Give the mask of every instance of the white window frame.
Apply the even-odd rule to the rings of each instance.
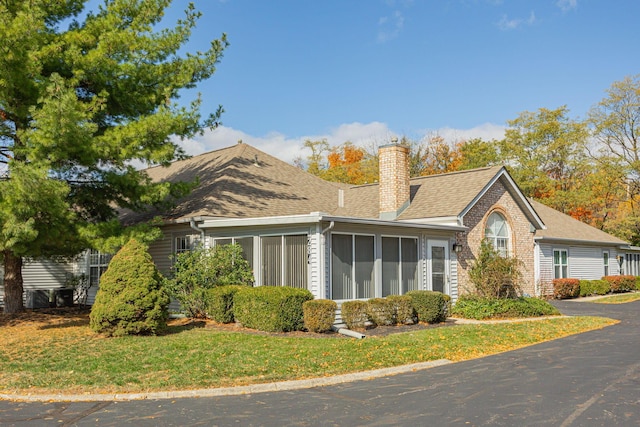
[[[564,248],[557,248],[553,250],[553,256],[552,261],[555,279],[560,278],[568,278],[569,270],[569,253],[568,249]],[[565,254],[565,258],[566,262],[564,264],[562,256],[563,252]],[[558,253],[558,263],[556,263],[556,253]]]
[[[489,214],[486,221],[484,237],[490,242],[492,246],[501,256],[506,257],[510,255],[511,251],[511,228],[505,215],[498,211],[494,211]],[[490,227],[490,221],[496,216],[500,218],[504,225],[504,229],[506,232],[506,236],[496,234],[494,229]]]
[[[407,289],[407,292],[411,290],[417,290],[422,289],[421,284],[420,265],[421,261],[420,252],[420,238],[416,236],[396,235],[380,235],[380,241],[381,255],[380,259],[382,263],[383,270],[380,272],[384,275],[384,239],[394,239],[398,241],[398,256],[397,271],[399,283],[398,285],[399,289],[397,294],[388,294],[391,295],[404,295],[403,286],[406,278],[404,277],[404,257],[402,247],[403,240],[410,240],[414,241],[416,250],[416,269],[415,278],[416,282],[415,289]],[[380,280],[380,295],[385,298],[383,277],[381,275]]]
[[[603,251],[603,262],[604,272],[604,276],[609,276],[610,274],[610,253],[608,250],[604,250],[606,251]]]
[[[197,247],[197,245],[201,243],[201,236],[196,234],[186,234],[182,235],[175,235],[173,241],[173,252],[176,256],[181,253],[191,251]]]
[[[302,276],[303,280],[303,286],[295,286],[294,284],[288,283],[270,284],[270,286],[292,286],[304,289],[308,289],[309,287],[309,243],[309,237],[308,233],[303,233],[297,232],[295,233],[267,234],[259,236],[259,267],[260,285],[265,287],[265,271],[263,247],[263,241],[265,238],[280,237],[280,279],[282,283],[286,280],[288,264],[286,240],[287,237],[304,237],[306,244],[305,250],[306,258],[306,262],[304,268],[304,272]],[[256,269],[254,267],[254,275],[257,275]]]
[[[376,263],[378,259],[377,248],[377,239],[375,234],[361,233],[335,232],[331,234],[331,263],[330,284],[329,288],[332,299],[336,300],[333,294],[333,276],[334,272],[333,259],[334,248],[333,247],[333,236],[335,235],[350,236],[352,244],[351,249],[351,266],[350,270],[351,280],[351,293],[352,297],[347,297],[336,301],[344,301],[349,300],[374,298],[378,291],[378,282],[376,270]],[[372,282],[373,295],[366,297],[358,297],[357,295],[358,287],[356,279],[356,238],[357,236],[372,238],[373,242],[372,246],[373,252],[371,261],[373,266],[372,275]]]
[[[110,254],[104,253],[94,249],[90,249],[88,256],[88,271],[89,287],[99,287],[101,275],[106,271],[111,260],[114,255]],[[92,274],[92,269],[97,269],[97,274]]]

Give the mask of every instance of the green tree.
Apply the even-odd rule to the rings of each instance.
[[[207,290],[218,286],[235,285],[252,286],[254,281],[254,275],[247,260],[243,257],[241,245],[236,244],[217,245],[212,249],[199,248],[181,253],[176,256],[174,268],[174,277],[168,281],[168,288],[173,297],[177,299],[190,317],[195,318],[206,317],[207,295]]]
[[[22,311],[23,285],[21,271],[23,259],[75,254],[95,240],[118,232],[115,207],[139,210],[183,194],[189,188],[183,184],[151,183],[146,175],[130,165],[133,159],[151,165],[165,165],[183,155],[174,138],[191,137],[205,127],[216,127],[222,108],[203,119],[199,112],[199,96],[185,107],[177,104],[180,92],[211,76],[227,44],[225,36],[212,41],[210,49],[195,54],[183,53],[184,47],[200,15],[190,3],[183,16],[173,27],[166,27],[160,19],[172,0],[107,0],[80,19],[86,0],[5,0],[0,5],[0,37],[2,44],[0,67],[0,251],[4,264],[5,313]]]
[[[155,334],[165,328],[168,315],[169,296],[162,286],[164,280],[155,265],[144,244],[132,239],[113,257],[106,272],[101,276],[100,285],[90,316],[90,326],[93,331],[113,336]]]
[[[461,158],[459,166],[459,170],[466,170],[485,167],[498,165],[502,163],[499,151],[499,142],[495,140],[490,141],[486,141],[480,138],[474,138],[469,140],[460,142],[458,148]]]
[[[593,170],[587,156],[586,145],[589,136],[586,123],[572,120],[568,116],[568,109],[564,106],[554,110],[542,108],[535,112],[524,112],[517,118],[508,122],[509,127],[505,133],[505,138],[500,144],[500,153],[503,160],[509,167],[517,183],[527,196],[539,199],[561,212],[569,212],[574,206],[575,192],[580,188],[579,183]]]

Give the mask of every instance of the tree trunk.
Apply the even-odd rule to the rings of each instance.
[[[9,314],[16,313],[24,311],[23,298],[22,258],[21,256],[16,256],[10,251],[6,250],[3,254],[4,262],[4,313]]]

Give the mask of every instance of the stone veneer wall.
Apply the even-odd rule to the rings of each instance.
[[[458,254],[458,270],[459,292],[463,294],[473,292],[474,288],[469,279],[468,270],[475,260],[479,252],[481,242],[484,237],[486,221],[491,212],[497,211],[503,215],[509,224],[510,232],[510,254],[520,259],[523,264],[523,281],[521,285],[523,293],[533,296],[535,295],[534,233],[530,232],[530,223],[518,205],[500,181],[497,181],[464,217],[464,225],[470,229],[466,232],[457,234],[457,242],[463,246],[463,251]]]

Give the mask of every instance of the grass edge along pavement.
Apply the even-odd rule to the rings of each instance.
[[[195,390],[261,385],[304,379],[317,382],[326,377],[370,372],[380,369],[447,360],[455,362],[481,357],[612,325],[618,321],[599,317],[561,317],[537,320],[497,321],[432,328],[358,340],[346,338],[330,339],[273,336],[240,332],[226,332],[190,325],[172,326],[169,333],[161,336],[105,338],[90,332],[87,320],[76,318],[54,324],[49,323],[9,324],[0,327],[0,393],[5,399],[13,396],[56,395],[57,400],[65,400],[64,395],[80,395],[105,394],[112,395],[161,393],[182,390],[187,396]]]

